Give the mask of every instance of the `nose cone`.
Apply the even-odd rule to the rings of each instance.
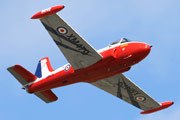
[[[150,52],[151,48],[151,46],[145,43],[139,43],[135,44],[137,45],[136,50],[134,50],[134,54],[135,60],[137,63],[144,59]]]
[[[152,46],[149,45],[145,43],[142,45],[142,49],[144,50],[141,50],[145,53],[143,54],[147,54],[148,55],[150,51]],[[144,48],[143,49],[143,47],[144,47]]]
[[[150,52],[151,50],[151,46],[148,44],[144,43],[140,43],[138,53],[140,55],[138,55],[140,59],[144,59]]]

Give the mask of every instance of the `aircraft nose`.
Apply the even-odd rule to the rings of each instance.
[[[132,56],[133,60],[133,64],[135,64],[141,61],[142,60],[150,53],[151,49],[152,46],[146,43],[136,43],[135,45],[137,46],[134,48],[137,48],[133,50],[133,55],[132,53],[133,58]]]
[[[141,53],[143,56],[147,56],[148,55],[150,51],[152,46],[146,43],[142,43],[141,46]]]
[[[143,49],[149,53],[151,49],[152,46],[148,44],[144,43],[146,44],[144,44],[145,48],[146,49]]]

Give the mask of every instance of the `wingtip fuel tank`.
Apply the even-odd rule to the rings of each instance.
[[[156,112],[169,107],[175,103],[172,101],[167,101],[169,102],[164,102],[160,104],[161,106],[161,107],[150,110],[146,111],[142,111],[141,114],[147,114],[151,113]]]
[[[59,5],[57,6],[51,7],[41,11],[35,14],[30,18],[32,19],[40,19],[48,16],[56,13],[64,8],[64,5]]]

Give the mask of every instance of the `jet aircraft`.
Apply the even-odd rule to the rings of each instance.
[[[125,101],[134,106],[143,110],[140,114],[145,114],[155,112],[168,107],[174,103],[171,101],[159,103],[152,98],[136,85],[128,78],[121,73],[129,71],[132,66],[138,63],[142,60],[150,53],[151,47],[148,43],[138,42],[131,41],[125,38],[121,38],[121,39],[112,43],[106,47],[96,51],[94,48],[77,33],[60,17],[56,13],[64,8],[63,4],[58,6],[52,7],[41,11],[31,17],[31,19],[39,19],[52,38],[55,43],[65,56],[69,63],[55,70],[51,67],[50,62],[48,57],[43,58],[39,62],[36,70],[35,75],[19,65],[15,65],[6,69],[24,86],[22,88],[26,90],[27,92],[35,95],[45,102],[49,103],[57,100],[58,98],[52,91],[51,89],[72,84],[80,82],[85,82],[97,87]]]

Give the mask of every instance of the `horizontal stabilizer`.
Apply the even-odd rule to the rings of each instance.
[[[175,103],[171,101],[167,101],[169,102],[164,102],[160,104],[161,106],[161,107],[153,109],[146,111],[142,111],[141,114],[147,114],[151,113],[156,112],[169,107]]]
[[[45,102],[48,103],[56,101],[58,98],[51,90],[45,90],[47,91],[38,92],[34,93],[35,95]]]
[[[19,65],[15,65],[6,69],[20,82],[23,86],[25,86],[29,83],[34,81],[39,78],[37,78],[37,77],[27,70],[26,69]],[[49,103],[57,100],[59,98],[50,90],[45,90],[47,91],[37,92],[33,93],[42,100],[47,103]],[[48,60],[49,62],[49,59],[45,59]]]
[[[19,65],[15,65],[6,69],[23,85],[28,84],[30,82],[32,82],[37,79],[37,77],[27,70],[21,66]]]

